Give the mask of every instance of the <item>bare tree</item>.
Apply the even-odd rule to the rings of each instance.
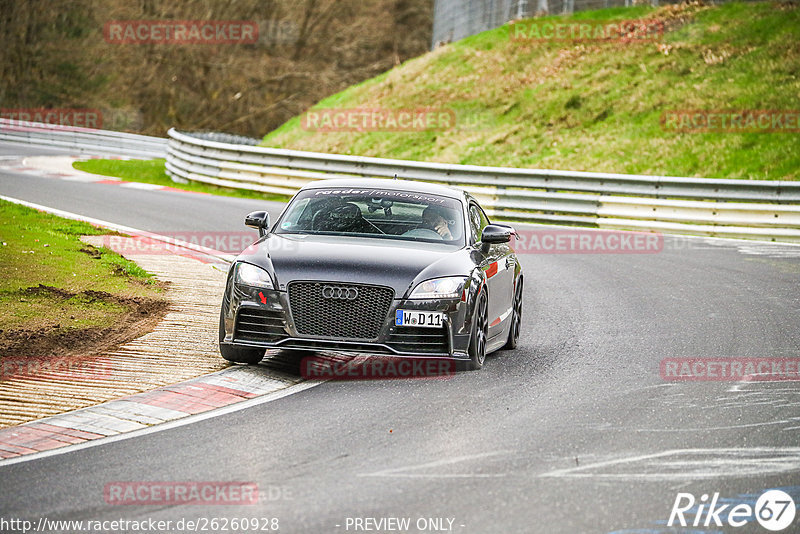
[[[161,135],[171,126],[187,129],[224,129],[244,135],[261,136],[328,95],[376,75],[409,58],[427,51],[431,29],[430,0],[184,0],[177,2],[166,0],[0,0],[0,41],[4,46],[0,61],[0,101],[3,107],[89,107],[107,111],[109,116],[127,112],[140,118],[123,126],[133,131]],[[113,20],[243,20],[259,22],[262,35],[257,43],[225,44],[120,44],[106,41],[103,34],[104,23]],[[290,40],[277,38],[276,30],[287,29]]]

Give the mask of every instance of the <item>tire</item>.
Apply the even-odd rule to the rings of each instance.
[[[469,359],[467,366],[467,370],[477,370],[481,369],[484,363],[486,355],[486,344],[488,336],[488,319],[487,298],[484,290],[478,296],[473,316],[473,324],[468,351]]]
[[[237,347],[227,344],[222,343],[225,334],[224,327],[224,318],[225,302],[224,302],[220,313],[219,336],[219,347],[221,355],[226,360],[234,363],[249,364],[251,365],[258,364],[263,358],[267,349],[258,349]]]
[[[259,363],[263,358],[265,354],[265,349],[242,348],[229,345],[230,344],[220,344],[220,353],[225,360],[235,363],[247,364],[254,365]]]
[[[517,280],[513,304],[511,326],[510,326],[508,339],[506,343],[503,347],[503,350],[512,350],[517,348],[521,329],[521,323],[523,307],[522,303],[523,297],[523,280],[521,277]]]

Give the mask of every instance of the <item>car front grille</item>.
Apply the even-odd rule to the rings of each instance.
[[[328,282],[291,282],[288,287],[290,307],[295,326],[299,334],[307,336],[367,341],[377,339],[388,314],[394,295],[393,290],[388,287]],[[327,299],[322,292],[326,288],[334,288],[338,298],[331,298],[331,290],[326,291]]]
[[[446,328],[404,327],[397,327],[396,331],[391,334],[386,344],[396,351],[403,353],[449,353],[447,333]]]
[[[243,307],[239,310],[237,318],[234,335],[234,339],[238,340],[247,341],[273,342],[288,336],[284,327],[283,318],[281,312],[255,308]]]

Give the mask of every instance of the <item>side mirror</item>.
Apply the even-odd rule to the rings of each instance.
[[[270,226],[270,216],[268,212],[264,211],[255,211],[257,212],[252,212],[245,217],[245,226],[259,230],[259,237],[265,236]]]
[[[513,228],[509,226],[493,224],[488,224],[483,230],[481,238],[481,243],[485,246],[510,242],[512,236],[515,232]]]

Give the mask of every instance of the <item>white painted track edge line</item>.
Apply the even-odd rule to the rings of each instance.
[[[246,400],[198,414],[192,415],[179,419],[120,434],[95,439],[72,445],[6,459],[0,461],[0,468],[23,462],[42,459],[120,441],[139,437],[199,422],[246,409],[276,400],[318,386],[326,381],[308,380],[256,398]]]
[[[4,200],[19,205],[46,212],[54,215],[73,220],[77,220],[101,227],[127,234],[140,237],[145,237],[181,247],[182,248],[199,252],[228,263],[232,262],[234,256],[220,251],[158,234],[74,213],[2,195],[0,195],[0,200]]]

